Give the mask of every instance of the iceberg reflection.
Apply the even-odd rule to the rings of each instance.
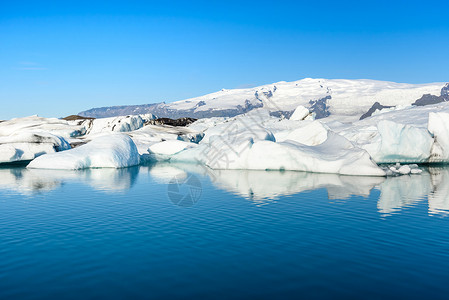
[[[427,199],[429,204],[429,214],[449,214],[449,167],[434,167],[426,169],[419,175],[408,175],[396,177],[345,176],[336,174],[325,174],[289,171],[282,172],[274,171],[228,170],[212,170],[202,166],[187,164],[160,163],[151,168],[150,175],[160,182],[168,182],[172,176],[179,174],[195,173],[195,174],[209,177],[213,184],[217,187],[253,201],[257,205],[267,204],[281,197],[318,189],[326,189],[330,200],[347,199],[352,196],[368,197],[373,189],[379,190],[380,194],[377,204],[378,212],[384,216],[393,214]]]
[[[26,195],[48,192],[60,188],[65,182],[81,182],[92,187],[93,189],[105,192],[122,192],[128,190],[134,185],[139,173],[139,167],[134,167],[123,169],[101,169],[73,170],[53,170],[37,169],[15,168],[0,168],[0,190],[11,190]]]
[[[384,215],[389,215],[399,211],[400,209],[412,206],[416,204],[432,192],[431,179],[431,174],[427,172],[424,172],[419,175],[411,175],[387,178],[379,187],[381,192],[377,206],[379,212]]]
[[[296,194],[302,192],[323,188],[327,189],[329,199],[347,199],[352,195],[369,196],[371,189],[386,179],[382,177],[365,177],[343,176],[332,174],[324,174],[301,172],[256,171],[244,170],[240,171],[226,170],[214,171],[215,179],[215,185],[220,188],[225,189],[260,204],[277,199],[282,196]]]
[[[428,169],[431,175],[430,180],[432,188],[432,192],[428,194],[429,210],[429,214],[438,214],[445,215],[449,214],[449,168],[438,168],[432,167]]]
[[[400,212],[402,209],[413,206],[423,201],[428,201],[428,211],[430,215],[449,215],[449,167],[428,167],[421,175],[408,175],[397,177],[387,177],[344,176],[335,174],[324,174],[286,171],[212,170],[201,165],[170,163],[159,163],[154,165],[119,169],[94,169],[73,171],[59,170],[48,170],[17,168],[0,168],[0,190],[9,190],[26,195],[47,192],[61,188],[63,184],[71,182],[80,182],[91,187],[96,190],[108,193],[122,193],[132,188],[136,182],[139,176],[148,176],[158,184],[168,184],[173,177],[187,176],[192,173],[205,178],[209,178],[213,185],[218,188],[240,196],[251,201],[257,205],[268,204],[282,197],[319,189],[326,189],[329,200],[347,199],[352,196],[369,197],[373,189],[380,191],[377,203],[378,212],[384,216]]]
[[[386,215],[389,215],[398,211],[403,208],[409,207],[415,205],[419,202],[427,199],[429,208],[428,211],[430,215],[445,215],[449,214],[449,167],[430,167],[419,176],[404,176],[389,178],[383,183],[379,187],[381,194],[379,198],[378,205],[379,212]]]

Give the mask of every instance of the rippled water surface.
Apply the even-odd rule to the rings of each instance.
[[[420,175],[391,178],[355,177],[294,172],[229,171],[213,172],[198,166],[161,164],[121,170],[53,171],[0,168],[0,299],[35,299],[212,298],[216,299],[245,298],[341,298],[404,298],[449,299],[449,168],[430,168]]]

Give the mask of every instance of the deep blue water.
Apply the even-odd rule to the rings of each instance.
[[[432,168],[420,175],[386,178],[354,177],[294,172],[229,171],[213,172],[197,166],[181,165],[157,165],[118,170],[60,171],[27,170],[22,168],[0,168],[0,299],[151,299],[202,298],[227,299],[233,298],[271,299],[275,298],[390,299],[449,299],[449,168]]]

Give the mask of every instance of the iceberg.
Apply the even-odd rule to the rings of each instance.
[[[328,137],[324,143],[314,146],[309,146],[291,141],[276,143],[268,141],[255,143],[251,148],[251,152],[247,159],[246,168],[253,170],[286,170],[303,171],[323,173],[332,173],[346,175],[383,176],[387,174],[372,161],[368,153],[364,150],[353,146],[347,139],[332,132],[328,132]]]
[[[285,139],[296,142],[306,145],[311,146],[315,146],[321,144],[326,141],[328,134],[328,129],[320,121],[314,121],[302,127],[301,127],[289,132]]]
[[[400,84],[392,90],[387,86],[373,90],[373,94],[384,97],[380,90],[387,89],[391,92],[398,92],[394,105],[401,108],[373,115],[361,120],[354,120],[362,106],[369,105],[367,96],[365,103],[356,109],[347,110],[353,101],[343,101],[343,97],[348,91],[342,87],[349,83],[342,81],[324,81],[307,79],[291,86],[292,89],[302,89],[309,84],[317,89],[316,99],[305,94],[298,100],[285,90],[283,83],[254,95],[263,106],[253,107],[249,112],[232,117],[218,117],[204,118],[182,127],[151,124],[154,115],[133,115],[99,119],[48,119],[35,116],[7,121],[0,123],[0,163],[7,162],[30,161],[29,168],[66,169],[101,168],[121,168],[135,165],[148,160],[197,163],[214,170],[287,170],[348,175],[391,176],[418,174],[422,170],[404,164],[449,162],[449,103],[445,102],[423,106],[408,106],[416,95],[429,88],[438,92],[439,84],[420,87],[409,93],[409,86]],[[327,102],[325,109],[332,112],[330,116],[315,120],[312,106],[320,99]],[[285,92],[282,102],[287,106],[277,107],[276,98]],[[407,101],[398,100],[407,93]],[[362,84],[374,83],[370,81],[358,81]],[[327,84],[332,84],[333,88],[323,88]],[[224,91],[227,96],[231,97],[232,92]],[[203,109],[205,105],[200,105],[194,109]],[[224,108],[214,101],[218,108]],[[282,117],[291,114],[289,119]],[[390,164],[383,167],[377,164]]]
[[[6,121],[0,123],[0,136],[9,136],[17,134],[26,132],[41,133],[48,133],[65,138],[70,138],[77,137],[83,135],[86,131],[84,126],[71,123],[67,121],[59,119],[53,118],[46,118],[35,116],[29,116],[31,117],[17,118]]]
[[[418,107],[412,107],[401,110],[388,112],[361,120],[353,123],[339,124],[335,125],[335,122],[328,122],[327,125],[359,147],[365,149],[377,163],[444,163],[449,162],[449,113],[449,103],[439,103],[441,104]]]
[[[154,144],[147,149],[151,157],[156,160],[168,160],[171,156],[184,150],[188,148],[192,148],[197,147],[197,144],[192,143],[179,140],[168,140],[170,141],[165,141]]]
[[[140,156],[136,146],[130,137],[124,134],[110,134],[108,135],[99,137],[84,145],[70,150],[51,154],[42,155],[31,162],[27,167],[39,169],[67,169],[71,170],[91,168],[123,168],[138,165],[140,162]]]
[[[440,112],[436,113],[431,111],[429,114],[428,126],[428,130],[433,134],[435,140],[435,144],[433,146],[430,161],[433,162],[449,162],[449,114],[444,112]]]
[[[297,107],[289,119],[292,120],[299,121],[303,120],[309,115],[310,111],[306,108],[303,106],[301,105]]]
[[[404,163],[419,163],[428,162],[431,152],[432,147],[434,142],[433,138],[427,129],[409,125],[405,125],[386,120],[382,120],[377,125],[378,134],[376,139],[373,139],[370,144],[365,145],[364,147],[371,155],[374,160],[378,163],[394,163],[399,162]]]
[[[304,171],[323,173],[333,173],[351,175],[385,176],[386,174],[370,157],[366,151],[355,146],[345,138],[331,131],[316,123],[312,123],[309,131],[313,133],[306,137],[303,143],[292,140],[286,140],[282,142],[276,142],[274,136],[270,131],[255,123],[246,123],[246,127],[239,123],[237,118],[232,122],[228,122],[227,127],[222,130],[207,131],[205,137],[198,147],[184,150],[172,156],[171,160],[179,162],[199,162],[213,169],[283,170]],[[322,138],[324,129],[326,138]]]
[[[32,160],[42,155],[59,151],[63,151],[71,148],[70,144],[63,138],[46,132],[21,132],[6,136],[0,136],[0,163],[7,163]]]
[[[91,134],[114,131],[115,132],[128,132],[136,130],[142,128],[144,125],[145,120],[139,115],[130,115],[128,116],[123,116],[110,118],[94,119],[92,123],[91,128],[89,128],[89,133]]]

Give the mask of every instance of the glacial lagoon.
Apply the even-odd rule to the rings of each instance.
[[[329,297],[342,299],[357,298],[418,298],[447,299],[449,290],[449,167],[424,168],[423,174],[394,177],[365,177],[297,172],[251,171],[213,171],[202,166],[165,163],[122,169],[95,169],[79,171],[63,171],[28,169],[21,167],[0,167],[0,299],[61,299],[184,298],[301,298],[312,299]]]

